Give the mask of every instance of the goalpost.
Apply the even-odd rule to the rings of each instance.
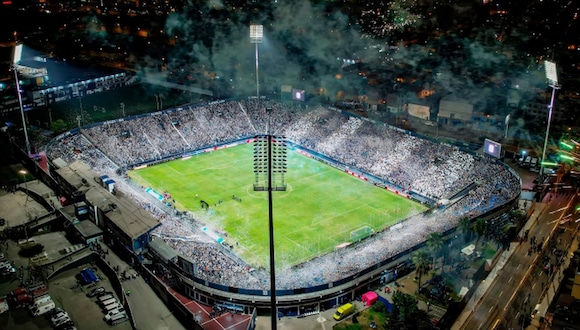
[[[372,233],[372,229],[370,226],[366,225],[362,227],[361,227],[350,232],[350,241],[354,243],[363,239],[370,235]]]

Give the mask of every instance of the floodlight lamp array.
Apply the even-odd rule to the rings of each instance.
[[[558,83],[558,79],[556,65],[554,62],[549,61],[545,61],[544,64],[545,71],[546,77],[548,80],[550,84],[557,85]]]
[[[251,24],[250,27],[250,37],[251,43],[262,43],[263,39],[263,25],[255,24]]]
[[[259,191],[267,190],[269,184],[271,189],[279,191],[285,190],[286,186],[284,175],[287,171],[287,144],[284,136],[259,135],[254,138],[254,152],[253,171],[255,176],[254,185],[254,190]]]

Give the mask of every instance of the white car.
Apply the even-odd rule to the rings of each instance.
[[[119,307],[117,308],[116,308],[107,312],[105,315],[105,319],[109,319],[112,316],[119,313],[124,312],[124,308],[123,307]]]
[[[61,319],[57,322],[53,323],[53,326],[57,328],[64,325],[65,324],[74,325],[74,324],[71,319],[71,318],[67,316],[66,318]]]
[[[70,318],[67,312],[65,311],[61,312],[60,312],[55,315],[51,317],[51,323],[53,324],[60,323],[58,322],[64,319],[69,318]]]

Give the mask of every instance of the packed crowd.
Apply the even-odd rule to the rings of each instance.
[[[277,288],[282,289],[298,288],[332,282],[353,274],[424,241],[429,233],[436,231],[441,232],[456,226],[460,218],[466,215],[474,217],[503,204],[517,195],[520,188],[519,177],[485,158],[462,152],[455,147],[417,138],[405,132],[358,118],[350,117],[337,111],[319,106],[305,109],[288,107],[272,101],[256,100],[244,100],[200,105],[128,119],[82,129],[82,134],[70,135],[49,144],[46,151],[49,160],[60,158],[66,162],[82,160],[100,173],[108,174],[116,180],[118,189],[125,193],[147,210],[159,218],[163,224],[154,232],[182,255],[194,261],[196,276],[209,281],[229,286],[252,289],[269,289],[269,278],[238,259],[232,257],[227,249],[211,240],[201,232],[193,219],[186,214],[177,215],[127,180],[118,169],[134,164],[192,151],[221,143],[268,132],[284,136],[291,141],[336,160],[344,165],[370,174],[400,188],[401,192],[411,192],[427,196],[435,200],[445,200],[470,184],[475,187],[466,195],[435,215],[416,214],[390,230],[383,231],[357,245],[322,256],[280,273],[277,277]]]

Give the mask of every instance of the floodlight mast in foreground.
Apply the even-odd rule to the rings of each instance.
[[[24,111],[20,86],[17,70],[18,63],[20,62],[22,55],[22,50],[23,44],[17,44],[14,48],[13,56],[12,60],[11,67],[14,73],[18,101],[21,114],[23,127],[25,138],[25,144],[26,148],[27,156],[30,157],[31,151],[30,144],[27,131],[27,127],[25,119]]]
[[[550,103],[548,110],[548,119],[546,129],[542,155],[540,166],[540,178],[543,179],[544,170],[546,159],[546,152],[549,135],[550,126],[553,113],[554,104],[555,100],[555,94],[557,89],[559,89],[556,65],[554,62],[546,61],[544,64],[546,77],[548,81],[549,86],[552,87],[552,91]]]
[[[259,99],[260,94],[259,87],[259,59],[258,44],[262,43],[263,39],[263,25],[251,24],[250,27],[250,39],[251,43],[255,44],[255,60],[256,82],[256,95]]]
[[[269,116],[268,123],[267,134],[263,135],[257,135],[254,140],[254,191],[268,191],[268,213],[270,270],[271,321],[271,329],[277,329],[277,318],[275,272],[274,230],[273,221],[273,210],[272,191],[286,191],[286,185],[284,177],[287,170],[287,151],[285,138],[282,136],[273,136],[269,134]],[[272,108],[267,108],[268,117]]]

